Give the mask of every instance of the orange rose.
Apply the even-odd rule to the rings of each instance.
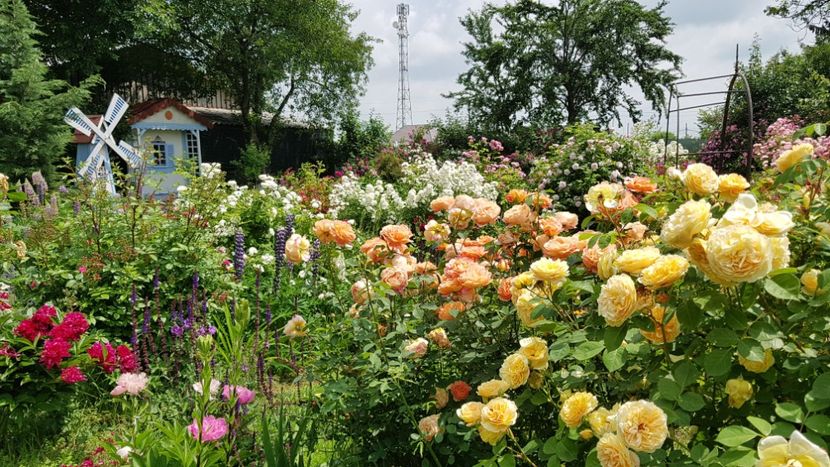
[[[399,293],[405,289],[408,283],[409,277],[406,271],[403,270],[396,267],[386,267],[381,273],[380,277],[382,281],[388,285],[394,290]]]
[[[437,266],[433,263],[429,261],[421,262],[415,264],[415,272],[418,274],[425,275],[437,271]]]
[[[460,402],[466,399],[469,395],[472,389],[470,385],[463,381],[457,380],[451,384],[448,388],[452,396],[454,401]]]
[[[507,302],[511,301],[512,297],[511,289],[512,287],[512,278],[506,278],[500,280],[497,291],[500,300]]]
[[[635,176],[637,177],[626,178],[624,184],[630,191],[638,193],[651,193],[657,190],[657,186],[649,177]]]
[[[331,235],[331,233],[333,222],[332,220],[324,219],[315,222],[313,229],[315,236],[317,236],[322,243],[329,243],[333,242]]]
[[[547,217],[545,218],[541,218],[538,220],[539,226],[546,235],[551,237],[559,235],[564,229],[562,225],[556,218]]]
[[[472,217],[472,212],[468,210],[456,207],[452,207],[448,212],[447,218],[451,226],[455,229],[459,230],[463,230],[467,228]]]
[[[543,193],[536,192],[529,195],[528,200],[529,204],[537,211],[548,209],[552,206],[552,201],[550,197]]]
[[[559,211],[554,214],[554,218],[561,224],[563,229],[566,231],[572,230],[578,226],[578,216],[573,213],[565,211]]]
[[[625,224],[624,228],[626,235],[624,239],[625,243],[633,243],[638,242],[643,239],[647,230],[647,226],[639,222]]]
[[[378,237],[374,237],[364,242],[360,249],[368,258],[368,259],[374,263],[378,263],[382,261],[384,257],[389,253],[389,249],[385,241]]]
[[[496,203],[485,199],[477,199],[472,210],[472,218],[476,225],[480,227],[493,223],[498,219],[501,209]]]
[[[343,247],[352,243],[357,238],[351,225],[347,222],[339,220],[335,220],[332,224],[330,232],[331,239],[339,246]]]
[[[446,197],[440,197],[435,199],[430,203],[430,207],[433,212],[438,212],[447,210],[453,207],[455,200],[453,197],[444,196]]]
[[[525,204],[520,204],[512,207],[504,213],[503,217],[506,224],[519,226],[523,228],[529,228],[534,216],[529,206]]]
[[[556,259],[566,259],[571,255],[584,249],[587,242],[579,240],[577,234],[569,237],[553,237],[542,245],[542,249],[544,256]]]
[[[472,211],[476,204],[476,200],[470,196],[462,194],[455,197],[454,208],[456,208],[468,211]]]
[[[509,203],[513,204],[517,204],[524,203],[528,196],[528,191],[521,189],[511,189],[504,198]]]
[[[371,293],[369,283],[365,280],[360,280],[351,285],[351,293],[355,304],[360,305],[366,302],[370,297]]]
[[[430,242],[444,242],[449,238],[450,232],[450,227],[446,224],[437,222],[436,220],[432,219],[424,226],[424,238]]]
[[[475,262],[472,262],[469,266],[458,278],[463,288],[472,289],[477,289],[489,285],[492,280],[492,276],[485,266]]]
[[[453,301],[444,304],[436,310],[436,314],[439,320],[449,321],[454,319],[462,314],[465,310],[465,304],[457,301]],[[455,315],[452,313],[455,312]]]
[[[623,195],[622,199],[619,204],[617,209],[620,211],[631,208],[635,207],[639,203],[637,199],[632,192],[626,190]]]
[[[395,251],[401,253],[406,249],[406,245],[411,241],[412,234],[408,226],[404,225],[387,225],[381,229],[380,236],[387,244],[390,249]]]

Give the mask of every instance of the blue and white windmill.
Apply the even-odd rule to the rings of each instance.
[[[137,150],[127,143],[121,140],[117,145],[112,135],[112,133],[119,121],[126,113],[128,106],[127,102],[117,94],[114,93],[106,112],[96,125],[76,107],[70,108],[65,115],[64,120],[71,126],[86,136],[92,137],[92,149],[77,171],[79,176],[91,182],[95,182],[102,179],[108,192],[115,195],[115,187],[112,167],[109,155],[110,148],[123,159],[131,169],[138,169],[142,167],[144,162]]]

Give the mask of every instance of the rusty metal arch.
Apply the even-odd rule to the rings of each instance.
[[[730,154],[743,155],[743,175],[749,179],[751,173],[754,141],[753,124],[754,117],[750,85],[746,77],[739,67],[738,50],[736,45],[736,56],[734,73],[693,79],[676,81],[668,87],[668,98],[666,108],[666,132],[663,165],[665,166],[668,160],[668,147],[672,112],[676,115],[676,124],[675,143],[679,139],[680,129],[680,112],[693,109],[724,105],[723,117],[720,136],[722,144],[729,116],[731,98],[732,94],[743,92],[746,98],[748,107],[748,126],[749,132],[747,148],[745,150],[737,149],[713,151],[700,151],[693,153],[688,153],[687,156],[696,156],[710,154]],[[728,89],[724,91],[714,91],[684,94],[680,92],[679,86],[692,83],[722,79],[730,78]],[[726,97],[724,101],[695,105],[683,108],[680,104],[680,99],[686,97],[698,97],[708,95],[720,95],[725,93]],[[676,145],[674,157],[674,166],[679,167],[679,145]],[[739,78],[743,85],[743,90],[735,90],[735,84]],[[676,108],[672,108],[672,99],[674,99]]]

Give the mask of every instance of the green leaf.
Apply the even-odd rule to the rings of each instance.
[[[707,340],[717,347],[730,347],[736,345],[738,342],[738,335],[732,330],[728,328],[715,328],[710,331],[707,337]]]
[[[811,392],[815,398],[822,399],[830,399],[830,373],[824,373],[817,378],[813,383]]]
[[[812,430],[822,435],[830,435],[830,417],[820,414],[812,415],[807,418],[805,422],[805,425]]]
[[[810,391],[805,395],[804,399],[807,410],[811,412],[815,412],[823,410],[830,407],[830,399],[825,399],[819,398],[815,396],[815,389]]]
[[[784,300],[800,300],[800,290],[801,286],[799,278],[792,274],[781,274],[767,278],[764,283],[765,290],[771,295],[776,298]]]
[[[566,357],[570,354],[571,350],[568,342],[560,340],[553,343],[550,348],[549,357],[552,362],[557,362]]]
[[[586,341],[577,346],[574,350],[573,355],[574,358],[581,361],[588,360],[601,353],[605,346],[603,342],[593,341]]]
[[[652,207],[648,205],[640,203],[634,207],[634,209],[644,214],[645,214],[653,219],[658,219],[659,215],[657,211]]]
[[[605,347],[610,351],[614,351],[620,346],[626,335],[627,331],[627,326],[623,325],[618,327],[607,326],[605,329],[603,338]]]
[[[675,368],[672,373],[674,377],[674,379],[681,388],[684,388],[695,381],[699,375],[699,371],[695,365],[688,361],[681,361]]]
[[[784,402],[775,405],[775,413],[783,419],[795,423],[803,423],[804,414],[803,409],[797,404],[790,402]]]
[[[667,378],[663,378],[658,381],[657,387],[660,394],[662,398],[673,401],[677,400],[681,393],[681,388],[679,384],[674,381]]]
[[[709,375],[715,377],[724,375],[730,370],[732,363],[732,351],[719,349],[711,352],[704,357],[704,368]]]
[[[500,459],[498,463],[499,467],[515,467],[516,463],[515,457],[511,454],[507,454]]]
[[[735,447],[743,444],[759,436],[759,434],[748,428],[741,426],[734,425],[732,426],[728,426],[722,429],[716,438],[716,442],[728,447]]]
[[[764,436],[768,436],[772,429],[772,425],[768,422],[760,418],[753,416],[748,416],[747,421],[751,424]]]
[[[554,451],[561,461],[568,462],[576,460],[578,455],[578,451],[575,441],[565,438],[555,445]]]
[[[694,392],[687,392],[682,395],[678,401],[680,407],[689,412],[695,412],[703,408],[705,404],[703,397],[699,394]]]
[[[554,436],[552,436],[546,440],[543,446],[542,450],[545,454],[549,455],[553,455],[555,451],[555,447],[558,441],[558,439]]]
[[[739,342],[737,347],[739,355],[740,355],[747,359],[760,362],[764,361],[765,351],[759,342],[753,339],[745,338]]]
[[[603,363],[608,370],[609,371],[616,371],[622,368],[625,364],[625,357],[626,353],[624,349],[618,347],[616,350],[608,352],[607,348],[602,357]]]

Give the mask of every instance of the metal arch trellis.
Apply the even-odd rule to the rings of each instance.
[[[669,96],[667,101],[666,120],[666,132],[663,165],[665,166],[668,159],[668,153],[671,118],[672,113],[676,113],[676,130],[675,139],[676,143],[680,133],[680,112],[695,109],[724,104],[724,110],[720,136],[722,144],[726,132],[732,94],[744,92],[748,106],[748,125],[749,133],[747,146],[745,150],[735,149],[712,151],[701,151],[685,154],[689,156],[697,156],[711,154],[740,154],[745,152],[743,168],[743,176],[750,178],[754,143],[753,138],[753,106],[751,92],[748,80],[739,67],[738,50],[736,45],[736,54],[734,73],[693,79],[677,81],[669,85]],[[725,91],[713,91],[683,94],[679,91],[678,87],[686,84],[716,80],[730,77],[729,88]],[[725,94],[725,101],[714,102],[686,107],[680,107],[680,98]],[[675,144],[674,166],[679,167],[679,145]],[[743,82],[743,90],[733,89],[738,78]],[[672,110],[672,101],[674,97],[676,108]]]

